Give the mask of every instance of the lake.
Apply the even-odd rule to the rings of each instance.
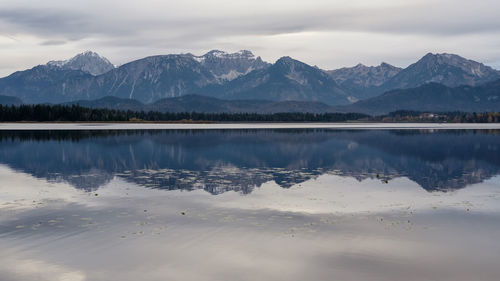
[[[279,126],[264,129],[248,125],[239,130],[237,125],[213,126],[207,131],[202,124],[180,127],[175,125],[135,127],[88,125],[77,128],[58,124],[40,128],[30,125],[7,125],[0,132],[0,280],[62,280],[67,281],[98,280],[232,280],[416,280],[498,280],[500,274],[500,130],[495,127],[468,126],[445,129],[437,125],[375,127]]]

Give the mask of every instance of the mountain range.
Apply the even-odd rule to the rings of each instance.
[[[215,97],[234,100],[237,99],[263,99],[275,101],[310,101],[323,102],[329,104],[349,104],[351,98],[348,92],[342,88],[324,71],[288,57],[282,57],[269,67],[253,71],[226,84],[217,87],[213,87],[206,93]]]
[[[111,97],[106,97],[96,100],[80,100],[64,104],[78,104],[85,107],[96,108],[104,108],[120,110],[147,111],[172,112],[235,113],[245,112],[256,113],[303,112],[313,113],[354,112],[372,115],[382,115],[402,109],[409,110],[431,112],[450,112],[454,111],[475,112],[497,112],[500,108],[500,79],[474,87],[470,86],[448,87],[438,83],[430,83],[414,88],[393,90],[372,98],[341,106],[332,106],[321,102],[295,101],[243,100],[224,100],[216,98],[198,95],[187,95],[179,97],[163,99],[149,104],[144,104],[136,100]]]
[[[381,86],[393,77],[397,75],[402,69],[386,63],[382,63],[378,66],[366,66],[362,64],[359,64],[354,67],[347,67],[335,70],[327,71],[338,84],[347,90],[353,93],[357,93],[358,99],[371,97],[376,93],[375,89]]]
[[[393,90],[372,98],[360,101],[350,105],[342,107],[336,107],[333,111],[366,113],[372,115],[380,115],[399,110],[408,110],[432,112],[449,112],[454,111],[477,112],[496,112],[500,111],[500,79],[474,87],[468,86],[448,87],[442,84],[433,82],[414,88]]]
[[[500,78],[500,72],[480,63],[466,59],[457,55],[451,54],[433,54],[429,53],[417,62],[402,70],[396,75],[380,86],[378,92],[384,92],[389,90],[411,88],[417,87],[427,83],[439,83],[449,87],[455,87],[463,85],[475,86],[487,82],[495,80]]]
[[[355,111],[372,114],[378,114],[400,109],[455,111],[498,111],[500,72],[482,64],[453,54],[428,54],[404,69],[385,63],[375,66],[358,65],[354,67],[326,71],[285,56],[270,64],[255,56],[252,52],[244,50],[234,53],[213,50],[203,55],[181,54],[150,56],[116,67],[105,58],[93,52],[88,51],[64,61],[52,61],[24,71],[19,71],[0,79],[0,104],[72,103],[87,104],[93,107],[105,107],[133,109],[154,109],[160,111],[193,111],[198,110],[206,112],[269,112],[292,111],[310,112]]]

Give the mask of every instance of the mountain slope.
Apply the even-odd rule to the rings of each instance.
[[[359,64],[353,67],[327,71],[328,74],[342,87],[349,91],[358,99],[370,98],[375,88],[380,86],[399,73],[402,69],[386,63],[383,63],[378,66],[366,66],[362,64]]]
[[[72,58],[68,60],[62,61],[51,61],[46,65],[57,67],[64,69],[75,70],[80,70],[88,73],[95,76],[105,73],[115,68],[114,65],[109,62],[109,60],[92,51],[86,51],[86,52],[79,54]]]
[[[496,80],[476,87],[468,86],[461,86],[453,88],[436,83],[431,83],[414,88],[408,89],[403,89],[390,91],[382,95],[355,103],[347,106],[336,108],[340,111],[347,112],[357,112],[375,115],[384,114],[398,110],[409,110],[435,112],[460,111],[469,112],[487,112],[500,111],[500,80]]]
[[[380,87],[378,91],[383,92],[395,89],[401,89],[417,87],[424,84],[433,82],[442,84],[449,87],[455,87],[463,85],[473,86],[492,81],[500,78],[500,73],[492,68],[480,63],[452,54],[435,54],[429,53],[415,63],[400,72]]]
[[[78,105],[83,107],[94,108],[103,108],[119,110],[126,110],[139,111],[144,110],[144,104],[136,100],[130,99],[125,99],[109,96],[94,100],[79,100],[71,102],[63,103],[63,105]]]
[[[19,105],[23,103],[22,100],[16,97],[10,96],[6,96],[0,95],[0,105]]]
[[[257,108],[263,104],[267,103],[267,101],[226,101],[206,96],[192,95],[186,95],[186,96],[164,99],[158,101],[148,106],[148,110],[164,112],[212,112],[210,113],[219,112],[224,112],[228,113],[233,112],[248,112],[248,110],[257,110]]]
[[[57,103],[90,97],[90,93],[80,93],[74,91],[75,87],[80,87],[90,82],[93,76],[80,70],[69,70],[47,65],[40,65],[28,70],[16,72],[4,78],[0,78],[0,95],[14,96],[19,98],[26,103]]]
[[[27,103],[58,103],[80,99],[86,99],[95,97],[94,92],[90,92],[89,87],[98,72],[106,72],[115,68],[107,59],[102,57],[95,53],[88,51],[65,61],[52,61],[44,65],[40,65],[27,70],[16,72],[6,77],[0,79],[0,95],[16,96]]]
[[[203,87],[211,84],[218,83],[216,77],[208,70],[190,56],[186,55],[164,55],[149,57],[131,62],[100,76],[96,77],[89,89],[100,97],[108,95],[124,98],[136,99],[142,102],[147,103],[155,101],[164,98],[196,93],[200,91]]]
[[[222,113],[267,113],[290,112],[298,112],[321,113],[328,112],[331,107],[323,103],[315,102],[287,101],[250,100],[223,100],[204,96],[192,95],[188,95],[180,97],[161,100],[145,107],[149,110],[165,112],[199,112]]]
[[[278,101],[320,101],[329,104],[346,104],[350,103],[350,97],[348,93],[340,87],[337,84],[330,76],[321,70],[313,67],[289,57],[284,57],[279,59],[276,63],[267,68],[253,71],[228,83],[222,87],[212,89],[212,95],[226,99],[260,99]]]
[[[80,100],[63,104],[68,105],[77,104],[84,107],[97,108],[103,108],[119,110],[146,111],[173,112],[188,112],[211,113],[266,113],[289,112],[299,112],[320,113],[331,112],[331,107],[323,103],[315,102],[285,101],[278,102],[262,100],[223,100],[206,96],[194,95],[184,95],[186,96],[162,99],[150,104],[143,104],[135,100],[112,97],[106,97],[95,100]]]
[[[94,82],[91,86],[91,91],[96,92],[100,96],[112,95],[117,97],[135,99],[145,103],[153,102],[164,98],[177,97],[185,95],[201,93],[206,86],[213,85],[218,85],[233,77],[246,73],[254,68],[259,69],[268,66],[259,58],[255,58],[250,51],[242,51],[232,54],[219,51],[212,51],[204,55],[197,57],[191,54],[153,56],[131,62],[100,76],[96,77]]]

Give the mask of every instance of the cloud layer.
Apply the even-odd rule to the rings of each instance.
[[[309,0],[204,1],[200,0],[168,1],[153,0],[135,1],[90,0],[77,1],[49,0],[37,3],[26,0],[4,0],[0,9],[0,45],[2,49],[0,71],[2,75],[54,59],[64,59],[84,50],[91,49],[103,54],[118,64],[148,55],[185,52],[203,53],[211,49],[234,51],[241,49],[249,49],[271,62],[283,55],[289,55],[306,62],[328,69],[359,63],[378,64],[383,60],[403,67],[428,52],[453,52],[499,67],[500,63],[500,19],[497,14],[500,4],[497,0],[479,0],[474,2],[462,0],[443,0],[439,1],[421,0],[398,1],[392,0]]]

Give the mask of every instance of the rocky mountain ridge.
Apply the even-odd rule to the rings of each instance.
[[[58,68],[74,70],[80,70],[88,73],[95,76],[103,74],[115,68],[115,66],[109,62],[107,58],[103,57],[96,53],[91,51],[86,51],[86,52],[79,54],[68,60],[58,61],[51,61],[47,63],[47,66],[50,66]]]
[[[205,96],[227,100],[253,100],[319,102],[333,106],[346,105],[379,96],[386,92],[402,89],[413,89],[429,83],[438,83],[447,87],[456,87],[462,85],[476,86],[500,79],[500,73],[492,68],[471,60],[453,54],[428,54],[415,63],[404,69],[384,63],[378,66],[370,67],[360,64],[354,67],[328,71],[322,70],[286,56],[279,59],[273,64],[269,64],[249,51],[244,50],[234,53],[214,50],[200,56],[189,54],[177,54],[152,56],[130,62],[115,68],[108,60],[92,52],[82,53],[67,61],[54,61],[23,71],[19,71],[0,79],[0,95],[16,97],[27,103],[61,103],[79,100],[94,100],[109,96],[125,99],[130,99],[149,104],[163,99],[191,95]],[[469,110],[466,108],[456,108],[456,110]]]
[[[327,74],[323,71],[314,67],[288,57],[282,57],[269,67],[251,72],[232,81],[219,88],[215,88],[211,89],[211,95],[219,98],[235,100],[238,99],[259,99],[277,101],[312,101],[338,105],[343,104],[349,104],[351,98],[348,92],[343,89]]]
[[[417,62],[404,69],[378,88],[379,93],[395,89],[403,89],[417,87],[429,83],[438,83],[450,87],[455,87],[464,85],[473,86],[492,81],[500,78],[500,72],[490,67],[475,61],[466,59],[457,55],[444,53],[442,54],[436,54],[428,53]]]
[[[383,62],[378,66],[366,66],[361,63],[353,67],[347,67],[335,70],[327,71],[338,84],[353,93],[357,93],[360,99],[372,96],[370,93],[372,89],[380,86],[399,73],[403,69]]]

